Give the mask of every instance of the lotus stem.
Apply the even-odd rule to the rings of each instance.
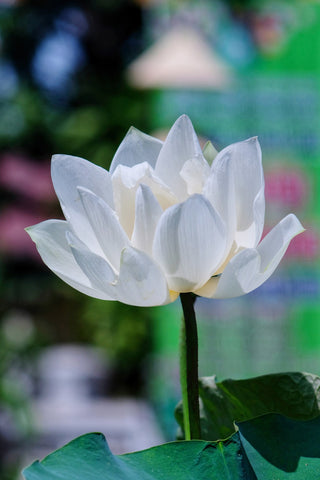
[[[200,439],[201,437],[199,406],[198,367],[198,341],[197,328],[194,304],[197,297],[191,293],[181,293],[180,296],[183,312],[180,340],[180,378],[182,393],[183,416],[185,437],[185,440]]]

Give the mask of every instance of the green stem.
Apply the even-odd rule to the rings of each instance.
[[[197,439],[201,438],[199,406],[198,371],[198,342],[196,318],[194,308],[196,297],[193,293],[181,293],[180,296],[183,312],[183,316],[180,340],[180,378],[182,393],[183,414],[185,437],[186,440]]]

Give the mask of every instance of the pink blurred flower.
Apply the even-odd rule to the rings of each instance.
[[[50,166],[49,162],[44,162],[41,164],[34,162],[23,156],[10,153],[5,153],[0,159],[0,185],[10,191],[19,194],[23,195],[35,201],[51,201],[55,199],[54,191],[51,180],[50,171]]]
[[[27,211],[18,206],[8,206],[0,212],[0,252],[9,255],[17,257],[21,257],[25,256],[29,257],[33,257],[38,260],[39,256],[33,243],[29,241],[29,237],[24,230],[25,227],[31,223],[42,221],[45,218],[39,214]]]
[[[274,202],[283,205],[296,208],[303,207],[307,199],[309,190],[307,179],[303,173],[294,169],[290,169],[286,168],[272,170],[267,173],[265,179],[266,183],[265,192],[266,199],[270,202]]]

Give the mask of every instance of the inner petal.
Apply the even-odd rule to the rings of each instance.
[[[177,196],[180,202],[187,198],[187,191],[185,182],[180,174],[182,168],[186,161],[193,158],[202,156],[201,148],[198,139],[191,122],[187,115],[181,115],[176,121],[170,130],[157,159],[155,170],[157,174],[170,188]]]
[[[176,203],[177,199],[168,187],[156,176],[152,167],[146,161],[131,168],[121,165],[117,167],[112,177],[115,207],[117,213],[121,224],[130,239],[133,233],[135,218],[135,199],[137,190],[140,184],[148,186],[159,203],[163,210]]]
[[[152,247],[155,229],[163,211],[162,210],[157,200],[150,189],[150,188],[145,185],[140,185],[137,190],[135,202],[135,221],[132,239],[132,245],[137,248],[151,255],[152,253]]]
[[[201,157],[196,157],[186,161],[181,170],[180,175],[186,183],[187,187],[187,192],[189,196],[196,193],[202,193],[203,188],[204,184],[210,173],[210,168],[207,162]]]
[[[110,165],[110,173],[112,174],[119,165],[133,166],[140,163],[144,160],[154,167],[158,156],[162,146],[162,142],[155,138],[144,133],[133,127],[131,127],[120,145]]]

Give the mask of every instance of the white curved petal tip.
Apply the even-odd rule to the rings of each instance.
[[[291,213],[282,219],[280,223],[287,229],[287,231],[291,233],[295,236],[299,234],[304,232],[306,230],[298,219],[295,214]]]
[[[191,123],[192,123],[189,116],[187,114],[183,114],[179,116],[174,123],[186,122]]]
[[[119,165],[125,165],[132,168],[133,166],[146,161],[153,167],[154,167],[163,143],[162,141],[143,132],[136,128],[131,126],[119,146],[114,156],[109,170],[112,175]]]

